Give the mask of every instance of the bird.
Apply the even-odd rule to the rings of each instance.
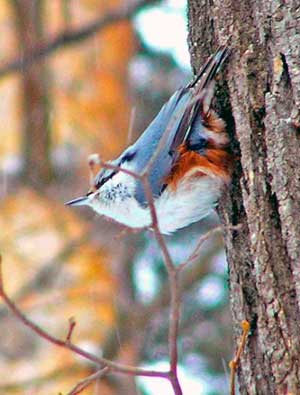
[[[103,168],[95,175],[92,188],[85,195],[64,203],[70,206],[89,206],[98,214],[109,218],[130,228],[142,229],[151,227],[153,221],[151,210],[144,183],[132,174],[140,174],[151,164],[147,174],[147,181],[150,188],[157,218],[157,225],[161,233],[167,235],[198,221],[209,215],[216,207],[224,189],[230,182],[231,177],[232,159],[229,148],[229,139],[225,123],[212,108],[212,101],[214,97],[216,75],[230,54],[230,50],[225,46],[221,46],[206,62],[194,79],[186,86],[177,90],[163,106],[158,114],[133,145],[129,145],[117,159],[107,162],[108,166]],[[159,144],[163,138],[163,144]]]

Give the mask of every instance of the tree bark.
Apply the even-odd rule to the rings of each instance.
[[[23,70],[21,77],[23,100],[23,139],[22,146],[24,167],[23,165],[23,173],[24,181],[36,186],[40,186],[50,181],[53,175],[50,157],[50,138],[49,115],[49,92],[47,80],[47,71],[43,60],[39,60]],[[29,53],[40,44],[43,37],[43,0],[11,0],[14,7],[20,52],[25,55]]]
[[[228,44],[233,51],[226,70],[227,92],[221,95],[222,114],[226,119],[229,132],[232,136],[236,162],[231,189],[227,191],[220,205],[221,218],[225,226],[225,238],[230,278],[231,306],[235,329],[235,342],[240,334],[239,324],[244,318],[250,322],[252,330],[242,357],[238,375],[241,394],[295,394],[300,393],[300,242],[300,114],[300,7],[298,1],[260,0],[245,1],[241,0],[189,0],[189,45],[193,67],[196,71],[206,56],[214,50],[218,44]],[[228,226],[242,224],[242,231],[231,231]]]

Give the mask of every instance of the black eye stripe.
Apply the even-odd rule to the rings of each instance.
[[[97,182],[96,187],[98,189],[102,186],[117,173],[117,171],[113,171],[107,176],[102,178]],[[136,153],[137,152],[128,152],[122,157],[120,161],[119,166],[125,162],[129,162],[135,157]]]
[[[96,186],[97,189],[101,187],[103,185],[116,174],[116,171],[115,171],[110,174],[110,175],[103,178],[99,180]]]
[[[121,164],[125,162],[129,162],[130,161],[135,157],[136,153],[137,152],[129,152],[127,153],[123,156],[121,160]]]

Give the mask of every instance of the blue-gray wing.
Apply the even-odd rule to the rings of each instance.
[[[136,153],[134,160],[137,165],[135,171],[140,174],[145,168],[158,147],[160,141],[164,135],[165,143],[161,148],[158,155],[153,163],[149,173],[149,179],[152,191],[154,197],[159,196],[162,190],[166,176],[170,173],[173,162],[173,155],[170,149],[175,137],[182,119],[187,104],[190,99],[190,95],[184,88],[175,92],[166,104],[162,108],[156,117],[132,147]],[[138,183],[135,196],[139,203],[143,205],[147,202],[142,184]]]
[[[209,111],[214,89],[214,77],[229,54],[229,50],[225,47],[220,47],[213,56],[209,58],[196,77],[188,86],[175,92],[169,100],[162,108],[156,117],[132,147],[136,153],[135,162],[137,165],[135,171],[141,173],[144,169],[156,150],[162,137],[166,137],[165,144],[161,148],[151,168],[149,175],[149,179],[152,191],[154,197],[159,196],[164,187],[164,183],[178,157],[178,148],[182,143],[191,142],[197,151],[201,152],[202,146],[204,147],[206,143],[206,135],[204,131],[202,120],[205,113]],[[136,198],[141,205],[147,204],[143,186],[139,182],[136,191]]]

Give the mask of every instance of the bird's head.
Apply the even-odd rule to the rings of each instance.
[[[107,207],[123,202],[127,199],[133,196],[136,182],[133,176],[130,175],[119,169],[123,169],[132,170],[133,168],[132,163],[136,152],[129,147],[119,158],[113,161],[107,162],[107,165],[112,167],[110,168],[103,167],[94,178],[93,175],[90,189],[85,195],[66,202],[65,204],[71,206],[89,206],[102,215],[102,206]],[[94,164],[90,159],[89,161],[90,169],[93,169]]]

